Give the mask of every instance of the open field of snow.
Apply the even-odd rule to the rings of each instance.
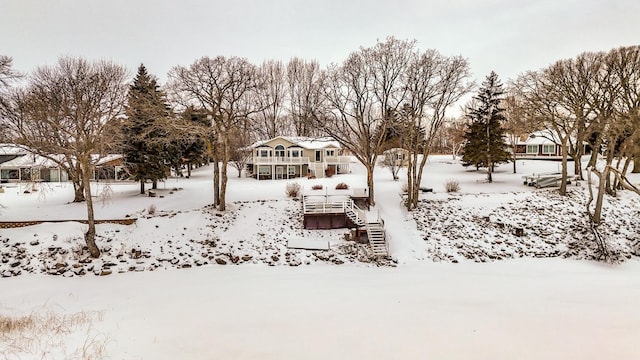
[[[640,275],[640,196],[626,193],[605,202],[605,222],[601,229],[622,264],[606,265],[592,261],[594,249],[584,216],[585,184],[570,185],[570,197],[560,198],[554,189],[534,189],[523,185],[521,175],[558,170],[559,162],[518,161],[518,174],[512,174],[511,165],[500,166],[492,184],[485,183],[483,173],[467,170],[445,155],[430,158],[423,185],[435,190],[422,196],[419,210],[409,214],[401,208],[401,181],[393,181],[388,169],[376,169],[376,204],[370,215],[384,217],[392,261],[375,262],[368,258],[366,246],[344,240],[345,229],[315,231],[302,229],[301,202],[285,197],[286,182],[297,181],[307,190],[317,183],[332,190],[339,181],[356,188],[365,186],[365,175],[360,165],[353,165],[353,173],[328,179],[267,181],[230,177],[228,198],[230,211],[220,214],[208,206],[212,197],[210,168],[201,168],[189,179],[168,179],[155,198],[137,194],[139,185],[122,183],[97,186],[94,192],[102,201],[96,208],[97,219],[138,218],[135,225],[98,224],[98,242],[104,253],[100,260],[89,260],[80,243],[85,226],[71,221],[0,230],[0,298],[0,318],[49,311],[64,314],[98,314],[88,328],[74,326],[60,338],[29,349],[23,337],[0,334],[0,358],[84,358],[76,350],[86,348],[91,338],[110,359],[292,358],[399,358],[406,359],[445,358],[537,359],[541,358],[628,359],[640,357]],[[68,184],[45,184],[36,191],[11,183],[0,196],[0,218],[4,221],[84,219],[85,204],[71,204],[72,192]],[[286,249],[287,240],[303,238],[331,243],[330,251]],[[447,195],[444,183],[449,179],[459,180],[461,192]],[[522,229],[522,236],[513,235],[516,228]]]

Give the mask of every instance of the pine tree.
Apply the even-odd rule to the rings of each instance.
[[[145,190],[144,185],[147,180],[151,180],[155,186],[159,180],[165,179],[171,163],[174,163],[179,155],[175,148],[164,125],[169,117],[170,112],[165,100],[167,96],[160,90],[155,78],[147,72],[145,66],[141,64],[134,82],[129,88],[126,112],[127,118],[122,127],[122,150],[125,157],[126,164],[134,180],[140,181],[140,193],[144,194]]]
[[[469,117],[471,121],[465,134],[465,143],[462,161],[465,166],[472,165],[478,167],[487,167],[487,180],[492,183],[492,174],[495,164],[504,163],[510,161],[510,156],[507,150],[508,146],[504,140],[505,135],[502,123],[506,120],[503,114],[504,108],[499,107],[503,97],[503,89],[496,73],[491,71],[474,98],[477,104],[469,109]]]

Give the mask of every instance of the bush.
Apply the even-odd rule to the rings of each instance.
[[[408,193],[408,189],[409,189],[408,183],[403,183],[401,187],[401,191],[404,193]]]
[[[325,171],[325,176],[328,178],[332,177],[335,173],[335,167],[333,166],[329,166]]]
[[[154,215],[156,213],[156,209],[157,210],[155,205],[153,204],[149,206],[148,210],[147,210],[149,215]]]
[[[346,183],[342,182],[340,183],[338,183],[335,187],[336,190],[345,190],[349,189],[349,187]]]
[[[320,184],[317,184],[312,186],[312,190],[322,190],[323,188],[324,187]]]
[[[301,186],[298,182],[295,182],[291,183],[287,183],[285,193],[290,197],[294,197],[294,198],[299,196],[301,191]]]
[[[458,181],[454,179],[449,179],[448,181],[447,179],[445,186],[448,193],[454,192],[458,192],[460,190],[460,186]]]

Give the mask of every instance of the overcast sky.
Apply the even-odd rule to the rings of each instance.
[[[230,0],[226,1],[206,0],[0,0],[0,53],[14,58],[14,68],[27,73],[39,65],[53,64],[60,55],[80,56],[90,59],[106,58],[127,66],[133,76],[138,65],[142,63],[163,82],[171,66],[192,64],[199,57],[220,55],[245,57],[257,64],[266,59],[288,60],[294,56],[318,60],[323,66],[344,60],[348,54],[362,46],[367,47],[388,36],[417,40],[419,49],[436,49],[446,55],[461,55],[469,59],[474,77],[479,83],[493,69],[504,82],[522,72],[541,68],[559,59],[573,57],[584,51],[608,50],[615,47],[640,44],[640,0],[404,0],[327,0],[321,1],[299,0]]]

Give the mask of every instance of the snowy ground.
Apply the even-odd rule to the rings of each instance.
[[[585,184],[570,186],[570,197],[562,198],[552,189],[536,190],[522,185],[521,175],[558,170],[559,162],[518,161],[518,174],[512,174],[511,165],[500,167],[493,184],[484,183],[484,174],[468,170],[445,156],[429,159],[423,184],[435,190],[422,196],[419,210],[409,214],[401,208],[400,182],[393,181],[387,169],[376,169],[376,204],[370,215],[384,217],[393,261],[371,262],[367,247],[344,240],[345,230],[312,231],[302,229],[301,202],[287,198],[284,191],[287,182],[231,178],[228,197],[230,211],[221,214],[208,207],[212,194],[209,168],[198,169],[191,179],[171,179],[161,185],[156,198],[139,195],[137,184],[99,185],[95,196],[110,194],[96,209],[98,219],[136,217],[136,225],[98,225],[98,241],[105,254],[98,260],[88,259],[80,244],[85,225],[74,222],[49,223],[0,231],[0,275],[9,278],[0,279],[0,317],[42,312],[99,314],[88,330],[80,327],[70,330],[63,340],[31,348],[15,345],[20,338],[0,335],[0,358],[70,358],[73,351],[87,347],[87,338],[104,345],[104,353],[113,359],[288,358],[614,358],[623,359],[640,357],[637,341],[640,335],[639,281],[640,197],[626,193],[607,201],[602,231],[622,265],[605,265],[593,262],[594,248],[584,216]],[[0,194],[0,218],[4,221],[83,219],[85,205],[68,203],[72,194],[67,185],[54,184],[26,194],[23,187],[13,185]],[[332,190],[339,181],[358,188],[366,185],[362,168],[354,165],[352,174],[326,179],[296,179],[307,191],[316,183]],[[287,250],[286,241],[295,237],[330,242],[332,251]],[[447,195],[444,187],[448,178],[460,181],[461,192]],[[516,228],[522,229],[523,236],[513,235]]]

